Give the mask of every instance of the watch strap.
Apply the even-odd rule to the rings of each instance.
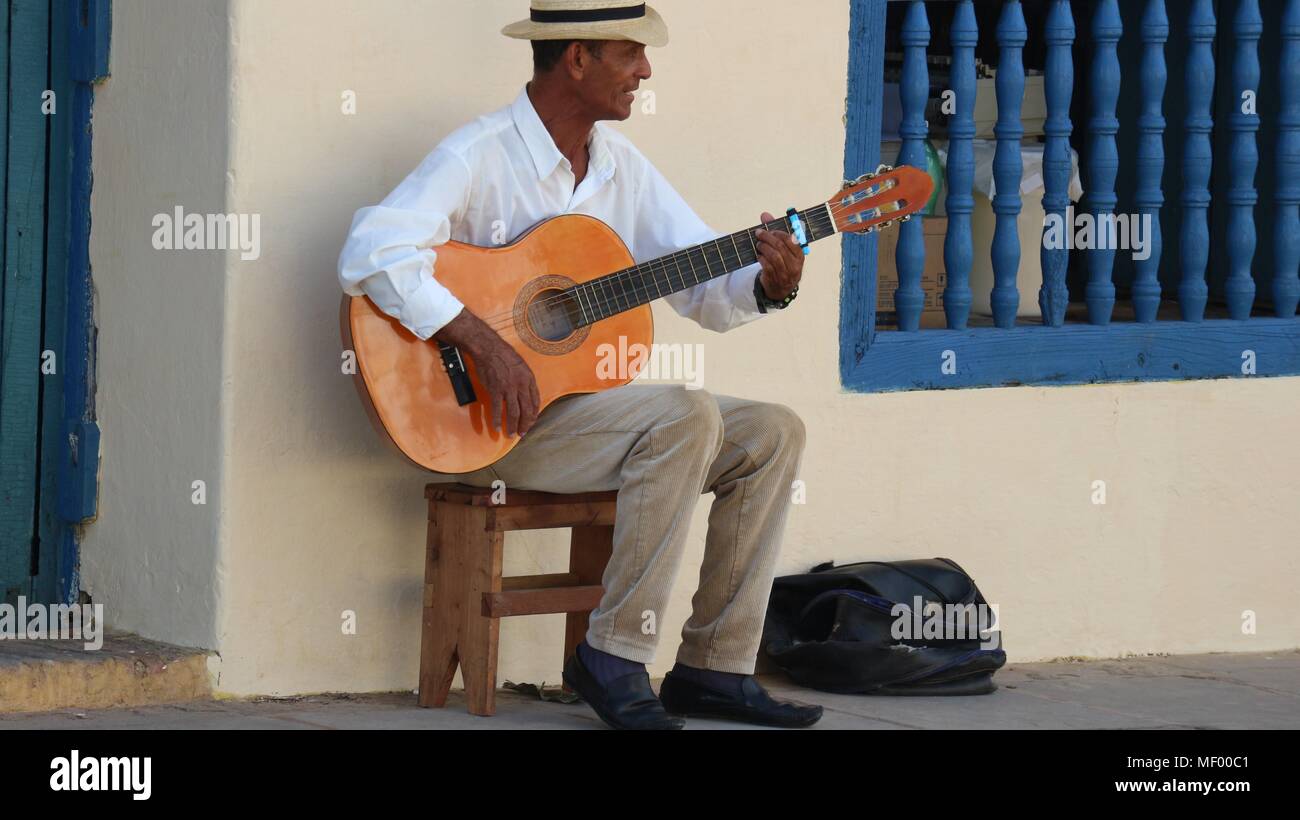
[[[778,310],[786,308],[795,298],[798,292],[797,285],[783,300],[774,300],[767,296],[762,286],[761,273],[754,279],[754,295],[759,312],[765,314],[770,310]]]

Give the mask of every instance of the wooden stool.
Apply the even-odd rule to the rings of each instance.
[[[602,598],[602,575],[611,556],[617,492],[611,491],[567,495],[518,490],[505,490],[505,503],[492,504],[493,490],[457,484],[429,484],[424,491],[429,504],[419,695],[420,707],[444,707],[458,664],[463,674],[468,712],[486,716],[494,714],[500,617],[567,612],[564,659],[574,652],[586,633],[589,615]],[[568,573],[502,578],[504,532],[530,529],[572,527]]]

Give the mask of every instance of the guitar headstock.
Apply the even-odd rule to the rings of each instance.
[[[897,221],[908,221],[913,214],[924,209],[933,192],[933,181],[925,171],[911,166],[892,167],[881,165],[875,173],[864,175],[853,181],[845,181],[843,187],[827,204],[833,217],[836,230],[845,233],[859,233],[877,230],[888,226]]]

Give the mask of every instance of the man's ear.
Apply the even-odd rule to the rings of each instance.
[[[562,62],[570,77],[575,80],[582,80],[588,63],[592,59],[592,55],[585,49],[581,40],[574,40],[566,50]]]

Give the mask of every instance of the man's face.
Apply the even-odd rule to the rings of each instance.
[[[651,78],[651,69],[643,44],[623,40],[603,41],[599,57],[589,54],[581,85],[582,96],[598,120],[625,120],[630,117],[636,91],[641,81]]]

